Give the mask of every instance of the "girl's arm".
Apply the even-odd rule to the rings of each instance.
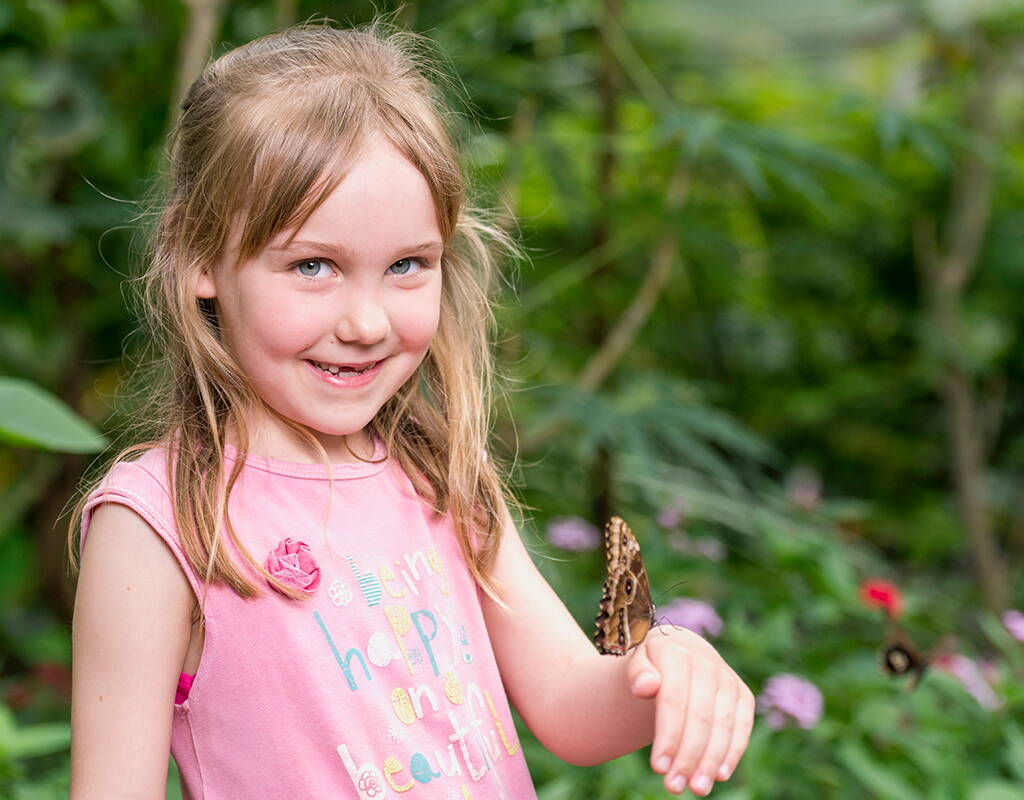
[[[95,509],[82,552],[73,623],[73,669],[71,717],[71,800],[118,800],[132,798],[151,800],[165,797],[175,690],[191,632],[190,615],[194,599],[189,583],[168,546],[135,512],[121,504],[105,503]]]
[[[666,774],[665,785],[671,791],[681,792],[688,782],[696,793],[707,794],[715,780],[728,778],[745,749],[753,722],[754,700],[752,693],[705,640],[690,632],[667,628],[651,630],[643,642],[625,657],[601,656],[532,562],[507,511],[505,526],[494,574],[508,611],[483,594],[485,619],[507,693],[526,724],[548,750],[569,763],[590,765],[610,760],[654,742],[652,765],[657,772]]]

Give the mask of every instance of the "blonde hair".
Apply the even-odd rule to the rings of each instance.
[[[379,21],[358,29],[340,30],[325,22],[301,24],[234,49],[211,62],[187,92],[180,117],[169,138],[169,182],[149,245],[142,285],[142,308],[161,356],[145,417],[156,421],[150,440],[120,450],[110,467],[154,446],[166,447],[174,518],[187,558],[207,585],[225,583],[245,599],[262,595],[220,544],[222,527],[248,563],[282,593],[299,600],[303,595],[275,579],[243,546],[227,514],[227,501],[250,448],[245,409],[263,407],[313,446],[327,465],[328,456],[312,432],[266,407],[220,337],[213,302],[195,297],[196,276],[224,260],[233,234],[238,242],[234,268],[261,252],[279,232],[300,228],[340,181],[369,135],[382,134],[424,175],[433,197],[444,245],[441,311],[437,333],[419,370],[381,408],[368,427],[409,476],[418,495],[440,513],[449,513],[471,572],[484,590],[497,597],[491,575],[500,537],[506,491],[493,460],[486,457],[493,375],[489,336],[493,325],[490,296],[497,275],[495,250],[515,251],[507,235],[466,204],[466,186],[447,125],[449,118],[418,35],[389,29]],[[75,506],[68,532],[71,565],[78,568],[74,545],[87,495],[100,481],[93,481]],[[225,483],[226,430],[236,432],[238,456]]]

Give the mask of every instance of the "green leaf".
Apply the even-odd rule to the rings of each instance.
[[[44,449],[64,452],[85,453],[101,451],[108,443],[107,439],[54,395],[26,380],[6,377],[0,379],[0,440],[19,446],[39,447]]]
[[[977,785],[970,793],[970,800],[1020,800],[1022,794],[1021,787],[1017,784],[1013,784],[1003,781],[992,780]]]
[[[41,723],[22,727],[8,734],[10,738],[5,743],[5,749],[9,756],[16,759],[30,758],[65,751],[70,745],[70,725],[66,723]]]
[[[1007,720],[1004,726],[1004,732],[1006,743],[1004,761],[1009,769],[1015,774],[1019,781],[1024,782],[1024,733],[1018,725],[1011,720]]]
[[[920,792],[910,786],[893,770],[877,761],[860,743],[847,742],[840,746],[838,753],[840,759],[861,783],[884,800],[913,800],[920,797]]]

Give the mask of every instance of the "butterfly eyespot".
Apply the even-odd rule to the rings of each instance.
[[[624,588],[627,595],[632,595],[634,587],[632,579],[627,578],[625,582]]]

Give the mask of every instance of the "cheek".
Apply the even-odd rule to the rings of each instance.
[[[255,290],[250,288],[240,291],[231,314],[231,339],[238,355],[263,358],[278,356],[291,357],[312,345],[316,339],[316,307],[305,298],[292,296],[287,293]]]
[[[435,290],[420,294],[415,298],[404,299],[395,317],[397,332],[406,347],[412,350],[425,351],[429,346],[437,330],[440,310],[440,286]]]

